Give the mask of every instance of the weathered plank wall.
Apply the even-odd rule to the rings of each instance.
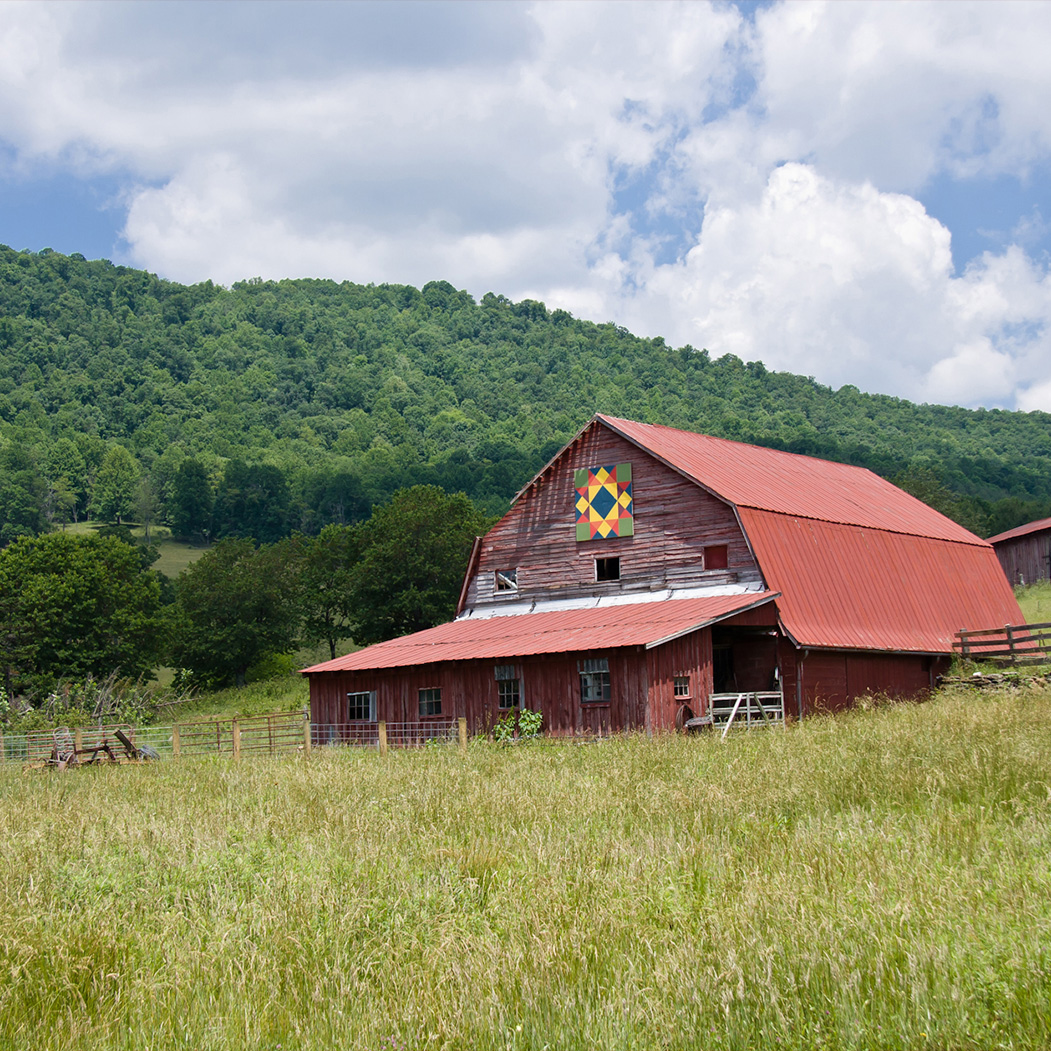
[[[474,577],[469,584],[465,608],[502,602],[651,591],[689,584],[759,581],[760,575],[732,508],[600,424],[584,433],[484,539]],[[575,469],[624,463],[631,463],[635,536],[577,542],[575,526]],[[615,556],[621,557],[621,580],[596,583],[595,558]],[[727,544],[728,565],[725,569],[703,570],[704,546]],[[496,571],[517,568],[518,592],[496,592]]]
[[[1051,576],[1051,531],[1043,531],[999,542],[995,546],[996,553],[1009,583],[1013,586],[1028,584],[1047,579]]]
[[[419,719],[418,690],[437,687],[442,689],[442,718],[466,717],[470,733],[486,733],[503,714],[499,708],[495,664],[514,664],[521,683],[521,705],[543,713],[545,732],[555,734],[604,734],[625,729],[674,727],[673,676],[688,673],[706,696],[710,690],[710,635],[704,630],[648,653],[641,647],[518,659],[450,662],[418,668],[375,671],[316,673],[310,676],[311,718],[316,724],[339,725],[347,720],[347,693],[376,691],[376,718],[390,722],[413,722]],[[609,660],[611,695],[609,703],[581,703],[579,661],[604,656]],[[651,666],[658,677],[659,712],[654,720],[647,721]]]
[[[840,711],[865,694],[885,694],[896,697],[912,697],[921,695],[933,685],[935,677],[947,670],[950,662],[948,657],[902,654],[890,654],[836,651],[800,651],[784,641],[781,646],[781,663],[784,686],[786,712],[797,714],[797,679],[802,677],[802,704],[804,716],[822,711]]]

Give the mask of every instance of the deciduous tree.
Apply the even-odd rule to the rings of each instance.
[[[160,650],[158,620],[160,587],[155,575],[144,569],[138,551],[116,538],[57,533],[33,538],[23,538],[0,552],[0,649],[8,692],[40,693],[61,679],[78,679],[92,673],[98,679],[113,672],[133,678],[149,670]]]
[[[173,658],[176,665],[188,669],[197,681],[214,686],[234,684],[243,685],[249,668],[267,655],[290,652],[296,644],[298,618],[292,567],[279,547],[256,549],[250,540],[228,539],[220,542],[180,574],[176,588]]]
[[[352,572],[354,637],[357,643],[367,644],[431,627],[452,617],[475,536],[483,534],[492,522],[462,493],[450,495],[436,486],[416,486],[396,493],[389,503],[376,509],[360,530],[360,556]]]

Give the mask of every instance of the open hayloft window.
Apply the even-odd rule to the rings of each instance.
[[[607,657],[585,660],[578,662],[578,668],[580,681],[581,703],[609,703],[611,698],[611,682]]]
[[[608,557],[606,558],[599,558],[595,560],[596,581],[600,582],[609,581],[616,581],[620,579],[620,557]]]
[[[495,574],[495,584],[497,592],[515,592],[518,590],[517,577],[517,568],[498,570]]]
[[[376,721],[376,691],[366,692],[348,693],[348,712],[347,717],[348,721]]]
[[[419,717],[437,716],[442,714],[442,692],[441,688],[425,688],[419,690],[418,694],[419,700]]]
[[[705,570],[728,569],[728,549],[726,544],[721,545],[710,545],[705,547],[703,555]]]

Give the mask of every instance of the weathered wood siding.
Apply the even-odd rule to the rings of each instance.
[[[465,609],[516,601],[646,592],[689,585],[760,581],[760,574],[731,507],[599,424],[573,443],[484,539],[473,580],[469,581]],[[632,537],[576,541],[574,470],[626,462],[631,464],[635,531]],[[596,583],[595,558],[620,557],[621,580]],[[717,570],[703,570],[703,551],[706,546],[726,544],[728,567]],[[495,587],[495,572],[517,569],[517,592],[498,592]]]
[[[688,705],[695,717],[707,713],[709,696],[712,690],[712,637],[710,629],[703,629],[647,651],[650,707],[650,717],[646,727],[653,731],[670,730],[676,728],[676,714],[682,705]],[[674,692],[675,677],[687,677],[690,681],[689,697],[676,698]]]
[[[781,660],[786,712],[798,714],[797,683],[801,676],[803,716],[823,711],[840,711],[865,694],[883,694],[899,698],[920,696],[933,686],[935,677],[948,669],[948,657],[900,654],[889,654],[837,651],[811,651],[805,654],[790,645],[781,643]]]
[[[1051,531],[1043,531],[999,542],[994,547],[1008,582],[1013,586],[1032,583],[1048,579],[1051,572]],[[1000,625],[983,625],[983,627],[997,627]]]
[[[650,651],[640,647],[516,659],[450,662],[419,668],[374,671],[314,673],[310,676],[311,720],[320,725],[343,725],[347,720],[347,694],[375,690],[377,719],[393,722],[416,722],[419,718],[419,689],[442,688],[442,718],[466,717],[470,733],[487,733],[503,713],[499,708],[495,664],[514,664],[519,679],[521,705],[544,714],[544,732],[557,735],[604,734],[629,729],[661,729],[675,727],[674,676],[690,675],[694,691],[694,711],[704,710],[711,687],[711,656],[710,631],[703,630]],[[580,696],[580,661],[602,657],[609,661],[611,696],[609,703],[582,703]]]

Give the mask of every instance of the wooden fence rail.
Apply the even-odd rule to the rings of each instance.
[[[1001,628],[959,631],[955,634],[953,646],[956,653],[967,659],[1021,666],[1047,663],[1051,661],[1051,623],[1022,625],[1007,625]]]

